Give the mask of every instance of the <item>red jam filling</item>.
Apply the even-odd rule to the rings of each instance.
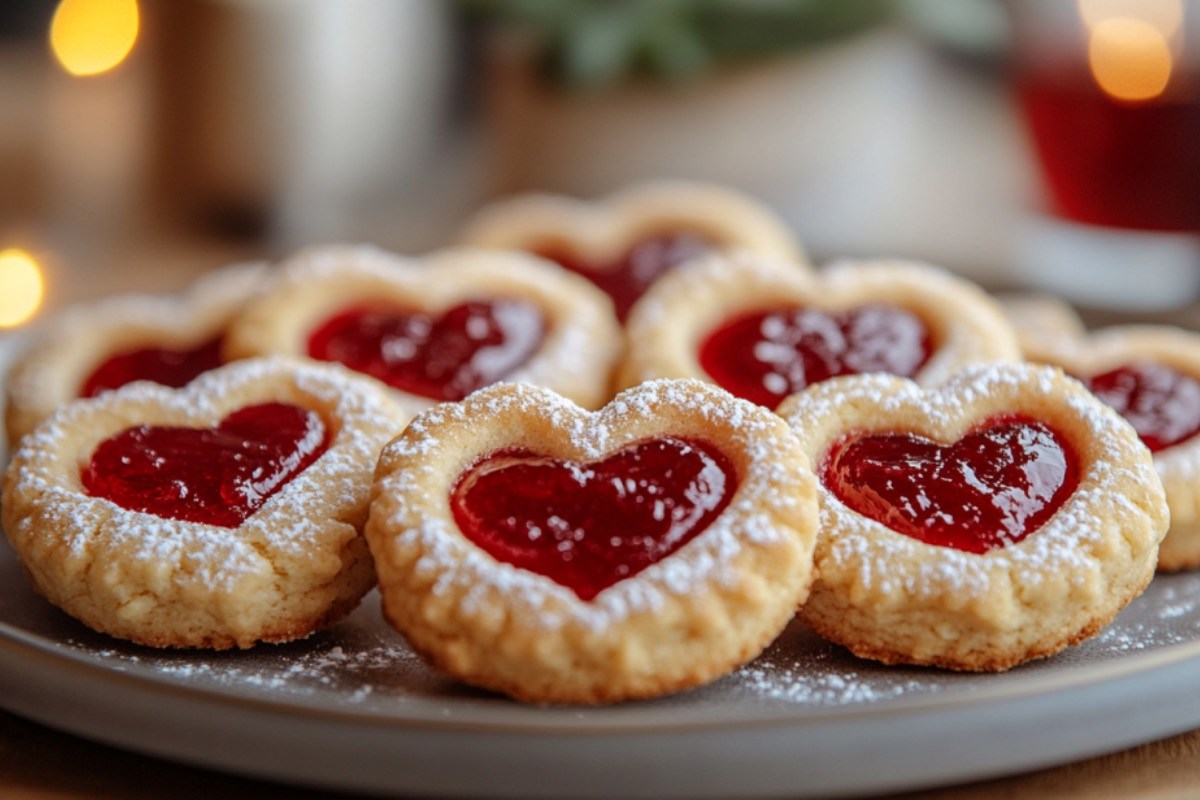
[[[925,364],[932,352],[932,337],[922,319],[906,309],[873,303],[833,314],[808,307],[756,312],[732,318],[713,331],[702,344],[699,353],[699,364],[719,385],[737,395],[769,408],[775,408],[785,397],[808,386],[833,377],[879,371],[910,378]]]
[[[99,444],[80,477],[89,495],[107,499],[126,509],[163,517],[236,529],[280,489],[318,459],[328,446],[328,431],[320,416],[313,411],[280,402],[246,407],[226,417],[217,427],[200,429],[177,427],[141,426],[127,429]]]
[[[556,262],[568,270],[584,276],[611,297],[620,321],[625,321],[633,304],[647,291],[651,284],[669,270],[686,261],[712,251],[716,245],[705,237],[693,232],[679,231],[648,236],[640,240],[614,262],[607,264],[593,264],[581,259],[566,246],[554,245],[533,248],[533,253]]]
[[[91,398],[104,391],[115,389],[138,380],[147,380],[172,388],[181,388],[203,373],[221,366],[221,338],[217,337],[191,350],[178,350],[158,348],[147,348],[121,353],[111,357],[98,366],[85,381],[80,392],[80,397]]]
[[[527,361],[539,347],[545,334],[545,319],[540,309],[528,301],[508,299],[466,302],[448,309],[442,316],[383,307],[357,307],[341,312],[320,325],[309,338],[308,354],[315,359],[337,362],[407,392],[439,400],[460,400],[476,390],[500,380]]]
[[[1117,411],[1131,423],[1142,440],[1153,453],[1188,440],[1200,432],[1200,381],[1165,365],[1149,362],[1137,362],[1082,380],[1097,397]]]
[[[726,457],[708,443],[668,437],[639,441],[597,462],[583,463],[541,456],[525,451],[499,451],[481,459],[462,474],[451,493],[451,508],[462,534],[499,561],[538,573],[574,591],[579,598],[588,602],[606,588],[669,556],[708,527],[728,504],[737,487],[736,473]]]
[[[826,456],[822,470],[822,482],[849,508],[898,532],[927,543],[973,553],[985,553],[993,549],[1020,542],[1048,520],[1077,488],[1080,474],[1078,456],[1061,435],[1039,421],[1017,417],[992,419],[949,446],[910,434],[894,434],[850,436],[834,445]]]

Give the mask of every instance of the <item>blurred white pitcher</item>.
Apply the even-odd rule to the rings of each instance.
[[[146,11],[155,45],[157,161],[168,192],[194,211],[263,225],[282,238],[337,237],[358,205],[399,190],[408,174],[431,157],[446,116],[452,60],[449,6],[436,0],[155,0]]]

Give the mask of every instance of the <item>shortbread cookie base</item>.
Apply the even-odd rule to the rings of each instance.
[[[752,253],[714,254],[694,263],[690,269],[666,275],[636,304],[627,323],[627,353],[617,373],[617,385],[624,388],[654,378],[693,378],[712,381],[699,362],[699,351],[706,338],[724,322],[746,313],[792,307],[814,307],[834,312],[870,303],[883,303],[908,310],[920,317],[930,331],[935,351],[913,379],[924,385],[935,385],[969,364],[993,361],[1015,361],[1021,358],[1015,335],[993,300],[972,284],[931,267],[905,262],[840,262],[814,274],[782,269],[768,258]]]
[[[1200,334],[1171,326],[1116,326],[1076,337],[1044,337],[1028,341],[1024,344],[1027,359],[1060,366],[1070,373],[1083,376],[1097,375],[1138,361],[1148,361],[1167,366],[1200,380]],[[1159,570],[1171,572],[1200,567],[1200,435],[1154,453],[1154,463],[1164,487],[1171,514],[1171,525],[1159,553]]]
[[[587,281],[528,254],[466,249],[444,250],[419,259],[406,258],[369,247],[333,246],[305,250],[283,265],[276,280],[239,317],[227,336],[226,351],[231,359],[278,353],[305,358],[309,336],[318,326],[340,311],[366,304],[392,304],[401,309],[437,313],[471,299],[508,298],[532,301],[545,314],[546,330],[542,344],[530,359],[503,380],[543,385],[588,407],[599,406],[609,398],[609,380],[621,347],[621,334],[609,298]],[[394,396],[416,409],[431,406],[436,401],[390,388]]]
[[[28,436],[17,451],[4,479],[3,527],[39,594],[97,631],[154,647],[246,648],[258,642],[279,642],[303,637],[349,613],[374,584],[373,565],[361,531],[366,518],[371,473],[381,447],[408,419],[379,388],[339,367],[272,359],[240,362],[203,375],[181,392],[143,383],[67,405]],[[125,429],[142,424],[199,427],[214,425],[233,411],[253,404],[274,401],[294,403],[321,413],[332,434],[328,450],[235,530],[132,511],[86,493],[79,474],[98,444]]]
[[[1051,295],[1036,293],[1009,293],[996,296],[1005,316],[1016,332],[1021,349],[1028,356],[1032,353],[1061,350],[1070,350],[1087,335],[1087,329],[1082,320],[1069,304]]]
[[[996,671],[1054,653],[1095,633],[1142,591],[1153,575],[1158,549],[1168,523],[1167,505],[1149,454],[1127,422],[1059,370],[1048,367],[997,364],[971,368],[931,393],[909,381],[882,375],[833,379],[787,400],[778,412],[790,422],[820,473],[827,449],[846,432],[909,432],[943,442],[954,442],[975,425],[998,415],[1023,414],[1046,422],[1075,446],[1082,469],[1079,487],[1046,524],[1018,543],[978,554],[923,543],[851,510],[823,486],[820,491],[822,531],[815,556],[819,578],[802,613],[818,633],[862,656],[886,662],[937,666],[966,671]]]
[[[1200,519],[1189,522],[1175,522],[1173,517],[1171,526],[1159,549],[1158,570],[1165,573],[1178,572],[1200,568]]]
[[[7,396],[5,426],[10,448],[63,404],[77,399],[86,379],[105,360],[119,353],[151,347],[190,349],[220,335],[245,302],[258,290],[266,276],[267,266],[261,262],[234,265],[205,276],[182,295],[135,295],[116,297],[68,311],[42,328],[33,346],[11,367],[6,380]]]
[[[786,224],[767,207],[738,192],[711,184],[683,181],[653,181],[629,187],[594,203],[559,195],[529,194],[502,200],[478,212],[457,238],[464,245],[524,251],[549,246],[562,246],[598,268],[615,263],[634,244],[645,237],[681,231],[702,235],[721,248],[747,248],[790,263],[792,269],[808,265],[808,258]]]
[[[497,386],[423,413],[382,454],[366,533],[377,566],[385,616],[413,647],[446,672],[466,682],[538,703],[602,703],[660,695],[705,683],[755,656],[778,635],[806,596],[810,582],[816,518],[815,480],[786,425],[763,410],[699,382],[654,382],[625,393],[593,415],[548,392],[525,386]],[[731,504],[711,526],[669,557],[583,603],[571,590],[543,576],[496,560],[462,536],[454,522],[448,498],[460,474],[479,458],[498,450],[517,447],[566,459],[592,461],[640,439],[664,435],[693,437],[714,443],[731,461],[741,480]]]

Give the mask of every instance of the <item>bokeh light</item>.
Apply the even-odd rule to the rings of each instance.
[[[42,303],[44,288],[42,272],[36,260],[27,252],[17,249],[8,249],[0,252],[0,327],[12,328],[22,324],[32,318]]]
[[[140,25],[140,16],[136,0],[62,0],[55,11],[50,32],[51,49],[62,67],[72,75],[83,76],[97,75],[113,69],[129,55],[137,39]]]
[[[1163,31],[1146,21],[1132,18],[1112,18],[1095,24],[1090,31],[1088,53],[1089,65],[1097,84],[1110,96],[1123,101],[1145,101],[1161,96],[1169,83],[1173,68],[1173,59],[1169,42]]]

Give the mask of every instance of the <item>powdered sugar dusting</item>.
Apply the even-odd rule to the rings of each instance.
[[[465,248],[445,249],[420,258],[409,258],[366,245],[316,247],[301,252],[286,262],[272,291],[298,288],[301,292],[315,284],[345,285],[347,281],[366,277],[395,290],[417,305],[437,310],[471,298],[514,297],[530,300],[547,319],[545,337],[532,356],[506,376],[506,380],[546,386],[584,402],[598,404],[605,398],[607,374],[619,354],[620,329],[606,296],[583,278],[527,253]],[[426,398],[419,398],[422,407],[430,404]]]
[[[1022,331],[1023,346],[1030,360],[1064,367],[1071,375],[1096,377],[1112,370],[1143,363],[1157,364],[1187,376],[1200,376],[1200,336],[1196,332],[1170,326],[1141,324],[1121,325],[1087,332],[1068,306],[1038,299],[1033,307],[1033,316],[1037,315],[1040,304],[1048,302],[1042,322],[1036,319]],[[1160,563],[1170,570],[1193,564],[1200,509],[1200,437],[1192,436],[1153,453],[1155,467],[1162,480],[1171,508],[1172,526],[1161,553]]]
[[[144,345],[182,342],[194,346],[221,333],[235,314],[264,284],[269,269],[265,263],[254,262],[233,265],[209,273],[183,293],[164,295],[137,294],[112,297],[89,304],[73,307],[38,326],[29,349],[7,375],[8,393],[17,429],[23,434],[62,405],[76,398],[88,373],[102,356],[105,341],[110,349],[118,340],[127,348],[138,340]],[[138,332],[138,337],[130,341],[129,332]]]
[[[710,286],[727,297],[740,285],[772,285],[786,293],[815,294],[818,278],[807,270],[798,270],[791,260],[744,248],[729,248],[703,254],[688,262],[686,269],[674,270],[655,282],[634,307],[628,324],[633,338],[644,343],[654,343],[653,331],[661,325],[673,325],[679,322],[678,313],[694,305],[692,294],[708,292]],[[711,320],[696,320],[706,325],[711,324]]]
[[[962,598],[985,598],[996,587],[999,575],[1019,571],[1027,589],[1044,582],[1062,582],[1083,593],[1095,593],[1105,584],[1098,579],[1106,560],[1126,557],[1130,547],[1144,552],[1157,532],[1153,522],[1142,522],[1146,516],[1163,512],[1135,506],[1120,486],[1146,487],[1153,497],[1152,463],[1126,421],[1055,368],[1005,364],[971,366],[937,392],[926,392],[913,383],[886,376],[864,376],[815,386],[780,410],[805,442],[821,451],[845,430],[832,430],[847,408],[879,409],[870,419],[874,425],[914,408],[920,429],[952,433],[954,439],[970,426],[990,416],[1030,409],[1065,409],[1086,428],[1084,470],[1079,489],[1040,530],[1017,545],[996,549],[982,556],[939,547],[939,559],[918,559],[918,543],[848,509],[830,492],[822,488],[822,529],[839,531],[828,545],[828,563],[855,567],[863,588],[883,594],[903,593],[930,596],[946,592]],[[854,427],[867,424],[852,416]]]
[[[823,641],[797,620],[763,655],[724,678],[716,686],[728,690],[742,703],[820,709],[879,705],[902,699],[909,701],[940,695],[976,692],[1000,684],[1017,684],[1030,675],[1058,673],[1140,654],[1200,642],[1200,576],[1183,574],[1157,577],[1146,593],[1097,636],[1052,658],[1033,662],[1001,675],[976,675],[935,669],[882,665],[854,658],[846,650]]]
[[[334,494],[332,506],[336,511],[363,501],[369,472],[384,441],[402,427],[406,417],[376,387],[338,367],[281,359],[243,360],[203,375],[184,390],[175,391],[150,383],[136,383],[94,399],[68,404],[25,439],[15,455],[9,478],[16,492],[38,498],[42,530],[33,530],[30,518],[15,521],[7,531],[10,539],[38,552],[64,549],[77,563],[73,570],[87,570],[96,552],[120,553],[120,557],[160,580],[187,580],[212,589],[229,590],[245,577],[271,573],[271,553],[301,557],[321,551],[317,544],[329,520],[304,512],[305,498]],[[230,397],[253,396],[256,402],[277,397],[270,387],[278,381],[290,381],[302,392],[331,410],[336,433],[327,451],[311,466],[285,485],[236,531],[129,511],[107,500],[86,495],[77,472],[90,453],[72,451],[69,444],[123,419],[121,407],[155,408],[153,422],[186,425],[213,424],[240,406],[230,407]],[[109,436],[142,420],[119,422]]]
[[[787,307],[823,309],[830,312],[872,304],[891,305],[918,316],[933,334],[936,345],[914,379],[925,386],[937,385],[968,364],[1019,360],[1020,353],[1016,338],[996,303],[978,287],[942,269],[914,262],[887,260],[837,262],[816,273],[782,268],[787,262],[750,251],[712,253],[657,281],[636,305],[628,323],[630,339],[640,345],[628,355],[621,379],[627,384],[646,377],[706,377],[698,358],[699,344],[712,332],[714,321],[750,311]]]
[[[1003,685],[1018,686],[1030,676],[1059,674],[1200,641],[1200,575],[1182,574],[1158,577],[1145,594],[1096,637],[1053,658],[1029,664],[1002,675],[977,675],[922,668],[890,667],[855,658],[841,648],[823,641],[797,620],[761,656],[706,687],[677,696],[617,707],[611,712],[620,715],[634,708],[696,709],[718,715],[780,711],[796,714],[876,707],[937,697],[956,697]],[[484,705],[514,706],[511,700],[466,689],[441,675],[422,661],[379,615],[377,598],[372,596],[346,622],[300,643],[264,646],[245,652],[182,652],[149,650],[118,642],[73,626],[69,629],[54,628],[65,624],[59,616],[42,622],[44,633],[67,649],[104,664],[108,669],[146,674],[182,685],[246,691],[262,697],[308,701],[401,714],[415,705],[431,706],[447,717],[467,717]],[[17,581],[0,588],[0,616],[13,623],[12,604],[1,599],[18,592],[22,606],[42,605]],[[561,711],[586,720],[598,713],[590,708]],[[557,712],[552,709],[530,709],[551,719]],[[25,621],[22,626],[38,630],[39,623]]]
[[[382,631],[374,635],[347,627],[338,638],[322,634],[308,642],[260,649],[249,653],[185,653],[125,648],[103,648],[74,638],[66,641],[68,647],[102,659],[111,668],[118,671],[134,670],[176,683],[225,689],[239,689],[284,698],[338,697],[339,702],[354,706],[383,695],[390,703],[426,696],[443,689],[447,682],[431,672],[404,642]]]
[[[416,565],[417,573],[433,581],[431,591],[465,593],[464,611],[479,612],[496,591],[510,599],[516,613],[551,630],[572,621],[593,629],[606,628],[634,613],[659,610],[668,596],[688,596],[707,580],[728,587],[743,579],[732,564],[743,547],[775,547],[788,536],[771,518],[786,515],[800,502],[796,488],[811,479],[801,469],[802,456],[781,459],[778,449],[795,447],[780,420],[765,410],[700,381],[652,381],[624,393],[602,410],[590,415],[565,399],[526,385],[479,391],[460,404],[444,404],[420,415],[410,425],[404,436],[385,451],[383,463],[402,458],[405,468],[387,471],[381,491],[405,497],[407,502],[387,523],[399,546],[424,553]],[[447,507],[450,484],[474,456],[452,468],[438,456],[448,447],[438,436],[457,435],[469,424],[491,430],[522,429],[519,419],[537,419],[566,437],[570,458],[595,461],[625,443],[652,435],[682,433],[669,419],[688,419],[687,435],[706,435],[714,430],[727,453],[746,453],[738,492],[730,506],[709,528],[683,548],[628,580],[617,583],[588,603],[580,603],[570,590],[545,577],[497,561],[465,540],[453,524]],[[519,439],[488,442],[476,455],[526,443]],[[440,475],[438,470],[449,468],[453,474]]]
[[[928,693],[937,691],[938,685],[916,680],[909,680],[895,683],[874,681],[856,671],[836,672],[810,671],[802,661],[778,663],[769,660],[764,663],[742,668],[734,676],[741,681],[745,690],[768,700],[783,703],[821,707],[869,704],[921,692]]]

